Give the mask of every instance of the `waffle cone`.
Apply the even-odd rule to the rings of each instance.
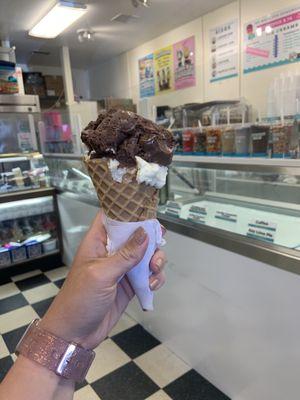
[[[158,190],[151,186],[146,185],[143,183],[139,184],[136,180],[136,168],[132,168],[125,174],[121,183],[114,181],[108,167],[108,163],[106,159],[97,158],[91,159],[87,156],[84,160],[96,191],[101,206],[107,217],[116,220],[126,222],[134,222],[147,220],[156,218],[158,201]]]

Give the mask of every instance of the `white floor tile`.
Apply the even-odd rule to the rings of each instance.
[[[0,286],[0,300],[10,296],[15,295],[19,293],[20,293],[20,291],[14,283],[10,283]]]
[[[8,349],[1,335],[0,337],[0,359],[5,357],[9,355],[10,354]]]
[[[59,280],[65,278],[69,271],[69,268],[67,267],[61,267],[59,268],[45,272],[45,274],[50,280],[54,281]]]
[[[14,282],[15,282],[35,276],[40,274],[43,272],[40,270],[33,270],[35,271],[30,271],[23,274],[17,275],[11,278]]]
[[[163,387],[176,379],[185,373],[190,370],[190,367],[186,364],[173,353],[162,345],[160,345],[142,355],[133,361],[159,386]]]
[[[0,333],[2,334],[6,333],[23,326],[30,323],[32,320],[38,318],[37,314],[31,306],[26,306],[16,310],[0,315]]]
[[[111,339],[107,339],[95,350],[96,356],[94,361],[88,373],[86,380],[91,383],[111,372],[124,365],[131,360]]]
[[[37,287],[32,289],[27,290],[22,292],[23,295],[30,304],[32,304],[51,297],[55,296],[59,292],[59,288],[53,283],[49,283]]]
[[[75,400],[101,400],[100,398],[92,388],[91,386],[86,386],[75,392],[74,399]]]
[[[123,314],[120,320],[119,321],[109,334],[110,338],[111,337],[127,329],[128,329],[137,324],[138,323],[126,314]]]
[[[157,392],[151,396],[146,399],[147,400],[172,400],[166,393],[161,390],[158,392]]]

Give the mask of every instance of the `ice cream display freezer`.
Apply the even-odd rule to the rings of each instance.
[[[177,157],[170,167],[167,188],[162,191],[158,217],[168,229],[185,236],[264,262],[268,264],[300,274],[300,167],[297,162],[283,166],[251,164],[241,161],[235,164],[214,162],[210,163],[182,161]],[[49,168],[52,183],[62,195],[95,208],[98,204],[91,180],[80,157],[72,156],[52,156],[45,158]]]

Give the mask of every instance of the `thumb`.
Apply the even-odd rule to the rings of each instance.
[[[140,226],[131,236],[123,247],[118,250],[115,254],[105,259],[105,263],[108,271],[110,271],[112,277],[117,280],[121,277],[132,268],[138,264],[142,260],[147,249],[148,243],[148,236],[145,230]]]

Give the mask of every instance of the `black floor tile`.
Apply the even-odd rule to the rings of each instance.
[[[41,274],[16,282],[15,283],[20,290],[23,291],[28,290],[47,283],[51,282],[44,274]]]
[[[4,277],[0,277],[0,287],[5,284],[10,283],[13,281],[8,277],[2,276]]]
[[[6,374],[13,364],[13,361],[11,357],[9,356],[6,357],[1,359],[0,360],[0,383],[3,380]]]
[[[76,391],[88,385],[88,383],[85,379],[84,381],[80,383],[76,383],[75,386],[75,391]]]
[[[191,370],[176,380],[165,387],[164,390],[173,400],[230,400],[229,398],[195,371],[196,370]]]
[[[102,400],[144,400],[159,390],[159,387],[139,368],[132,362],[131,362],[100,379],[92,384],[91,385],[94,390]]]
[[[46,299],[39,302],[35,303],[31,305],[36,312],[39,316],[41,318],[42,318],[48,309],[55,297],[51,297],[51,298]]]
[[[2,335],[4,341],[8,349],[11,354],[14,353],[16,347],[19,341],[23,335],[28,325],[24,326],[9,332]],[[1,360],[0,363],[1,365]]]
[[[66,279],[61,279],[54,282],[54,284],[59,288],[61,288],[65,280]]]
[[[161,343],[149,333],[140,325],[135,325],[135,326],[124,331],[112,337],[112,339],[127,355],[133,359],[150,350]]]
[[[22,307],[28,305],[28,303],[27,301],[21,293],[19,293],[19,294],[8,297],[1,300],[0,301],[0,315],[14,310]]]

